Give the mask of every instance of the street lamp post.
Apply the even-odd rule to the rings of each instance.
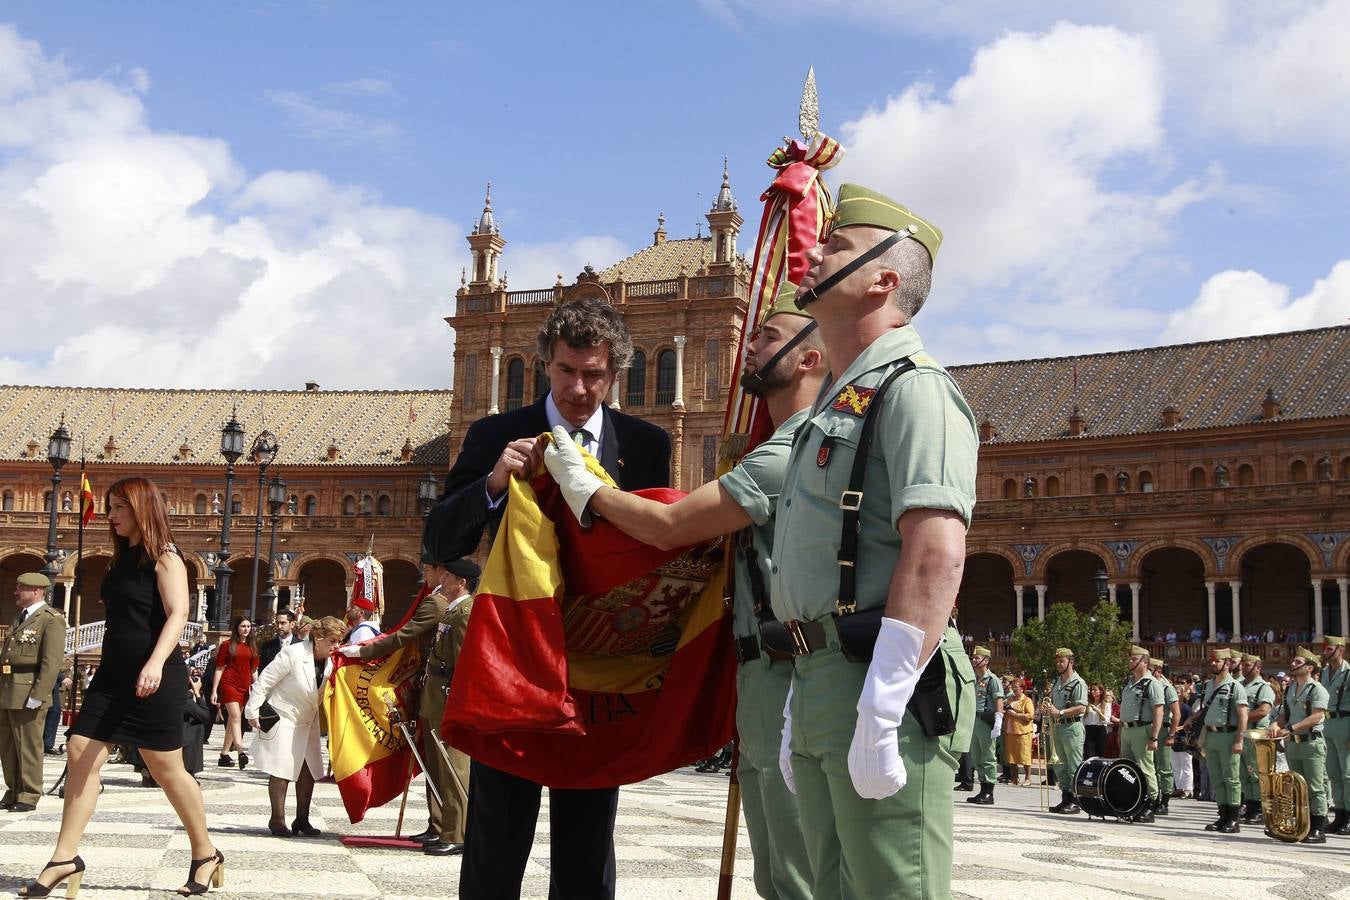
[[[439,484],[434,473],[429,471],[418,481],[418,497],[423,517],[428,514],[437,497]]]
[[[1104,568],[1099,568],[1094,575],[1094,584],[1096,591],[1097,599],[1101,601],[1109,599],[1110,592],[1108,576]]]
[[[275,568],[276,534],[280,510],[287,501],[287,485],[279,475],[274,475],[268,485],[268,502],[271,515],[269,553],[269,565],[267,579],[267,587],[264,598],[268,610],[274,615],[277,608],[277,594],[274,577]]]
[[[220,554],[214,572],[216,579],[216,608],[211,630],[224,633],[229,630],[229,623],[232,610],[229,592],[229,581],[233,573],[228,564],[230,531],[232,515],[232,491],[235,464],[243,453],[244,429],[233,412],[231,418],[222,426],[220,452],[227,462],[224,509],[222,522]]]
[[[61,482],[60,469],[70,460],[71,436],[64,423],[64,414],[49,440],[47,458],[53,469],[52,484],[49,507],[49,528],[43,573],[48,578],[52,585],[48,599],[49,603],[54,598],[56,579],[59,572],[58,560],[62,557],[56,546],[57,514],[59,499],[59,487]]]
[[[266,496],[266,470],[276,456],[278,444],[274,435],[269,430],[264,430],[256,438],[251,449],[251,455],[259,466],[259,478],[255,520],[255,541],[254,545],[251,589],[249,606],[250,620],[257,623],[257,586],[260,560],[261,538],[263,530],[263,503]]]

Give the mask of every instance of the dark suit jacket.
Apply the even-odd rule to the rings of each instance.
[[[485,528],[495,530],[505,505],[488,510],[485,483],[504,448],[512,440],[536,436],[550,429],[544,399],[529,406],[480,419],[471,426],[449,475],[441,498],[428,516],[425,540],[429,548],[439,548],[450,557],[467,557],[474,553]],[[669,486],[671,445],[665,430],[635,417],[604,408],[604,428],[601,438],[601,463],[623,491]]]

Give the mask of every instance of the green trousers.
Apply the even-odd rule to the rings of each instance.
[[[14,802],[36,805],[43,791],[43,755],[42,734],[48,703],[37,709],[0,709],[0,766],[5,784],[4,799]]]
[[[1240,773],[1241,796],[1243,801],[1257,801],[1261,799],[1259,778],[1257,774],[1257,765],[1255,744],[1249,740],[1244,740]]]
[[[1208,732],[1204,734],[1204,744],[1205,759],[1216,803],[1220,805],[1239,805],[1241,801],[1239,775],[1241,755],[1231,752],[1235,734],[1231,732]]]
[[[1341,717],[1334,719],[1325,718],[1324,737],[1326,744],[1326,768],[1331,797],[1337,810],[1350,810],[1350,717]]]
[[[1324,734],[1321,739],[1311,740],[1296,744],[1291,737],[1285,740],[1285,752],[1289,770],[1303,776],[1308,786],[1310,813],[1315,816],[1325,816],[1328,810],[1326,768],[1327,745]]]
[[[998,775],[998,761],[991,727],[977,717],[974,723],[970,750],[972,767],[981,784],[995,785]]]
[[[1068,724],[1058,722],[1054,723],[1054,747],[1059,763],[1054,767],[1059,787],[1063,791],[1074,791],[1076,774],[1083,760],[1085,729],[1081,721]]]
[[[1148,749],[1149,733],[1152,725],[1144,725],[1131,728],[1121,728],[1121,756],[1135,762],[1143,772],[1150,800],[1156,801],[1159,796],[1159,787],[1153,751]]]
[[[1153,753],[1155,770],[1157,774],[1159,794],[1164,799],[1170,797],[1174,788],[1171,752],[1170,744],[1172,735],[1170,727],[1164,726],[1161,732],[1157,747]]]
[[[736,722],[739,744],[738,778],[754,864],[753,874],[757,894],[769,900],[810,900],[812,888],[809,861],[799,818],[797,799],[786,787],[778,763],[783,723],[782,712],[793,673],[792,663],[763,657],[743,663],[738,669]]]
[[[969,748],[974,712],[974,675],[955,630],[948,629],[941,649],[947,669],[947,693],[958,726],[952,735],[927,738],[912,713],[906,715],[899,729],[899,751],[907,773],[907,785],[891,797],[880,800],[862,799],[853,787],[846,760],[856,724],[856,707],[868,665],[847,661],[839,651],[831,620],[825,620],[829,646],[796,660],[791,711],[793,720],[791,748],[798,802],[814,881],[813,900],[899,900],[903,898],[946,898],[950,896],[953,843],[953,807],[951,789],[960,754]]]

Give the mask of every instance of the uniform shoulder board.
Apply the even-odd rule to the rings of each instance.
[[[860,387],[853,384],[847,384],[839,393],[831,405],[831,409],[848,413],[860,417],[864,416],[876,392],[875,388]]]

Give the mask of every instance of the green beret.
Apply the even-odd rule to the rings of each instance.
[[[1346,638],[1343,636],[1326,635],[1324,639],[1325,646],[1339,646],[1344,647],[1346,644]]]
[[[830,229],[860,225],[870,226],[897,232],[907,232],[928,250],[930,257],[934,261],[942,240],[942,234],[936,226],[916,215],[902,205],[881,194],[855,184],[845,183],[839,188],[835,209],[831,221]]]
[[[1319,669],[1322,665],[1322,661],[1319,655],[1303,647],[1299,647],[1295,655],[1300,658],[1304,659],[1309,664]]]
[[[472,559],[462,558],[447,563],[445,567],[449,572],[459,577],[466,578],[479,578],[481,575],[481,568]]]
[[[30,572],[19,575],[17,581],[17,586],[22,587],[40,589],[46,589],[50,587],[51,583],[47,577],[39,572]]]
[[[1152,659],[1148,650],[1137,645],[1131,645],[1129,653],[1130,656],[1141,656]]]
[[[981,656],[987,658],[991,658],[992,654],[989,649],[982,646],[977,646],[973,648],[971,655],[974,656]]]
[[[1055,650],[1055,657],[1063,657],[1074,658],[1074,652],[1068,648],[1060,647]]]
[[[785,280],[780,287],[772,305],[761,321],[761,324],[776,315],[785,314],[794,315],[813,319],[812,313],[800,307],[796,300],[798,286]]]

